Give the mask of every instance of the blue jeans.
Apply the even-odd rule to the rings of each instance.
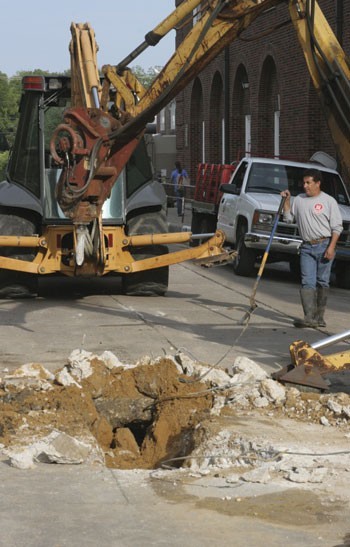
[[[178,216],[182,216],[183,214],[183,198],[181,195],[181,191],[180,193],[177,189],[175,193],[177,197],[176,199],[177,207],[177,212]]]
[[[307,288],[316,289],[318,286],[323,287],[329,287],[332,264],[333,260],[328,260],[323,257],[329,244],[329,238],[319,243],[313,245],[308,243],[303,243],[301,247],[300,256],[301,280],[302,288]]]

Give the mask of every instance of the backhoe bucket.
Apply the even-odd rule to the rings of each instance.
[[[237,251],[225,251],[225,249],[222,253],[215,256],[209,256],[204,258],[200,258],[195,260],[195,263],[200,265],[204,267],[211,267],[220,265],[224,265],[234,260],[237,254]]]
[[[288,383],[310,387],[325,391],[330,389],[330,383],[325,376],[350,369],[350,352],[341,352],[331,355],[323,356],[315,349],[331,345],[350,336],[350,330],[338,335],[332,336],[311,345],[303,341],[299,341],[293,342],[290,346],[290,352],[292,364],[273,374],[272,377],[284,383]]]
[[[312,388],[320,390],[325,391],[329,389],[329,383],[324,380],[320,372],[316,367],[303,365],[297,366],[290,365],[290,366],[283,369],[272,375],[273,378],[283,383],[289,384],[293,384]]]

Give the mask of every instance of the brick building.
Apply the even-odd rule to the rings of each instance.
[[[237,160],[245,154],[281,157],[298,160],[308,160],[315,151],[322,150],[333,156],[336,154],[320,103],[311,81],[300,45],[290,19],[287,4],[281,4],[263,13],[252,25],[189,84],[176,98],[176,126],[177,156],[189,170],[193,181],[197,164],[201,162],[228,163]],[[350,53],[350,2],[343,0],[319,0],[319,4],[345,51]],[[177,45],[181,42],[189,27],[177,31]],[[177,6],[183,0],[176,0]],[[287,25],[279,26],[285,20]]]

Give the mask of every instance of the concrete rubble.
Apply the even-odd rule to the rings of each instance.
[[[305,427],[321,428],[327,426],[341,432],[344,439],[349,439],[350,397],[344,393],[326,394],[304,393],[293,387],[286,387],[270,378],[258,364],[245,357],[237,357],[230,371],[195,362],[184,353],[155,358],[145,356],[134,364],[124,364],[110,351],[98,356],[82,350],[75,350],[70,355],[65,366],[53,375],[38,363],[26,364],[11,373],[5,373],[0,381],[0,453],[11,465],[20,469],[31,469],[37,462],[68,464],[92,463],[117,467],[120,461],[127,462],[125,468],[137,467],[147,450],[154,455],[152,466],[158,467],[166,460],[172,466],[172,459],[180,456],[183,466],[190,473],[202,476],[215,471],[225,472],[228,484],[240,481],[264,484],[274,481],[293,483],[321,483],[340,473],[350,473],[350,454],[344,451],[340,466],[338,454],[322,453],[305,442],[305,450],[299,442],[286,442],[286,438],[262,438],[257,431],[254,437],[237,430],[236,421],[251,415],[253,421],[257,415],[272,423],[296,420]],[[164,446],[170,446],[174,438],[182,440],[168,452],[164,449],[159,451],[155,443],[164,433],[169,416],[183,411],[188,404],[188,410],[173,430],[165,435]],[[62,421],[62,429],[55,424],[50,427],[50,417],[57,419],[68,399],[72,405],[71,411],[73,416]],[[57,391],[62,399],[55,400],[57,411],[38,400],[38,393],[42,393],[43,401],[48,401]],[[117,383],[121,392],[111,392],[112,383]],[[79,414],[78,404],[86,406],[84,415]],[[28,393],[37,393],[28,406]],[[82,416],[83,423],[72,426]],[[152,444],[147,436],[151,429]],[[180,394],[179,388],[188,390]],[[21,412],[21,400],[25,406]]]

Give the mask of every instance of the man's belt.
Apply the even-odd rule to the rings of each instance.
[[[318,244],[326,240],[331,239],[328,237],[323,237],[321,238],[307,241],[303,241],[304,244],[309,244],[313,245]]]

